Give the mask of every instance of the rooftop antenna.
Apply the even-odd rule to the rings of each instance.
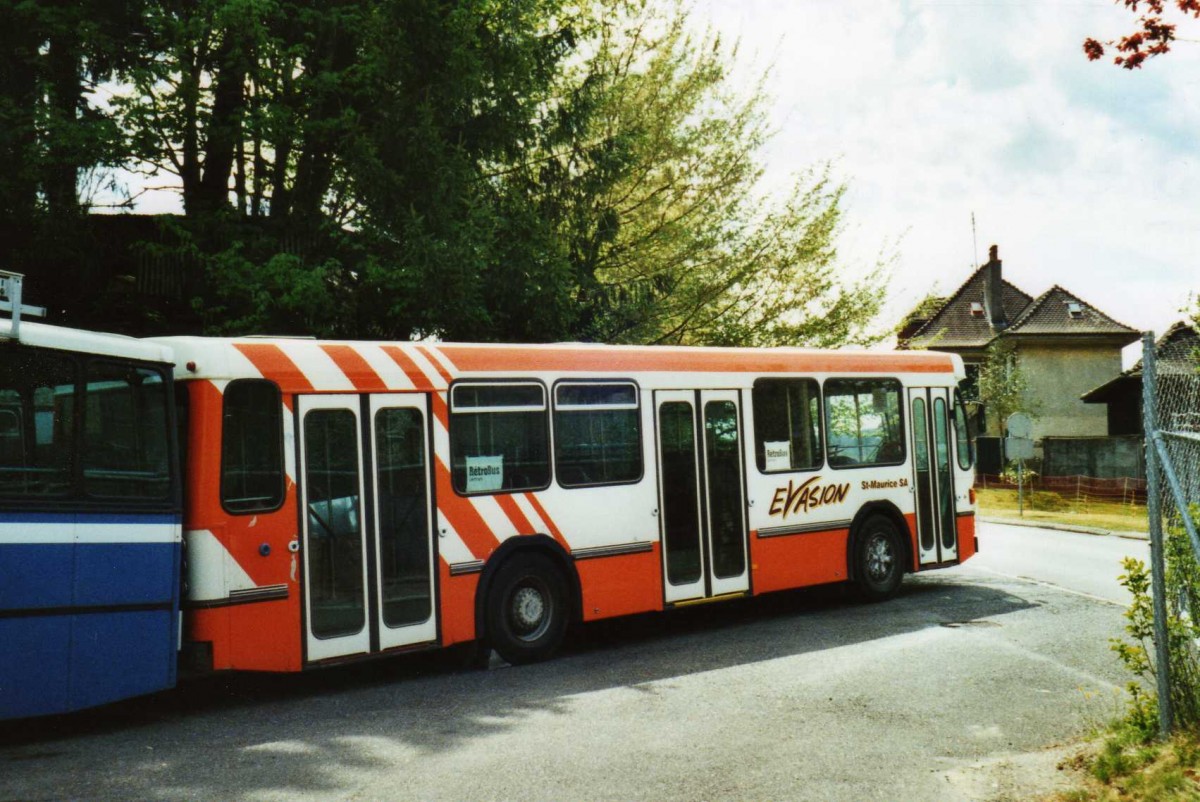
[[[11,313],[11,325],[7,336],[19,341],[20,325],[22,314],[40,317],[45,317],[47,310],[43,307],[30,306],[22,304],[22,294],[23,274],[0,270],[0,311],[6,311]]]
[[[972,236],[973,242],[973,260],[972,265],[975,266],[979,265],[978,259],[978,255],[976,233],[976,225],[974,212],[972,210],[971,215]]]

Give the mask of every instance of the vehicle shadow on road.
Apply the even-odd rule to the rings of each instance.
[[[950,573],[907,579],[896,599],[880,604],[857,604],[839,587],[810,589],[580,626],[554,661],[515,668],[469,669],[453,651],[408,655],[293,675],[220,674],[189,682],[173,691],[76,715],[0,725],[0,798],[85,793],[89,796],[235,798],[261,791],[344,791],[333,775],[388,768],[398,754],[437,755],[469,741],[507,730],[529,716],[565,712],[573,696],[622,687],[655,694],[658,681],[804,655],[932,628],[993,619],[1037,606],[996,586],[965,581]],[[130,763],[118,783],[95,756],[119,747]],[[78,789],[49,781],[57,772],[60,779],[88,779]],[[202,760],[193,746],[203,741]]]

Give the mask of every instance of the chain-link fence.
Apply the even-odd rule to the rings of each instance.
[[[1155,665],[1159,704],[1159,726],[1164,736],[1177,722],[1192,729],[1200,725],[1200,596],[1200,391],[1200,340],[1192,327],[1176,325],[1156,343],[1149,332],[1143,339],[1143,415],[1146,438],[1147,498],[1151,544],[1151,572],[1154,615]]]

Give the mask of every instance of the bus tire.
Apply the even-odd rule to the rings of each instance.
[[[490,645],[503,660],[515,665],[540,661],[549,658],[559,647],[566,633],[569,617],[567,580],[548,556],[534,552],[519,552],[505,561],[492,580],[486,601],[485,619],[485,635]]]
[[[855,550],[854,578],[858,595],[865,601],[882,601],[894,595],[902,582],[904,571],[903,560],[904,552],[897,529],[891,520],[881,515],[873,515],[864,521],[857,534]]]

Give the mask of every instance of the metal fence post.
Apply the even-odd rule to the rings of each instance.
[[[1142,337],[1143,351],[1143,425],[1144,429],[1147,490],[1147,508],[1150,540],[1152,601],[1153,605],[1156,675],[1160,735],[1166,738],[1173,726],[1173,712],[1170,693],[1170,674],[1166,600],[1164,544],[1162,527],[1159,464],[1159,458],[1153,439],[1157,431],[1155,346],[1153,332],[1145,332]]]

